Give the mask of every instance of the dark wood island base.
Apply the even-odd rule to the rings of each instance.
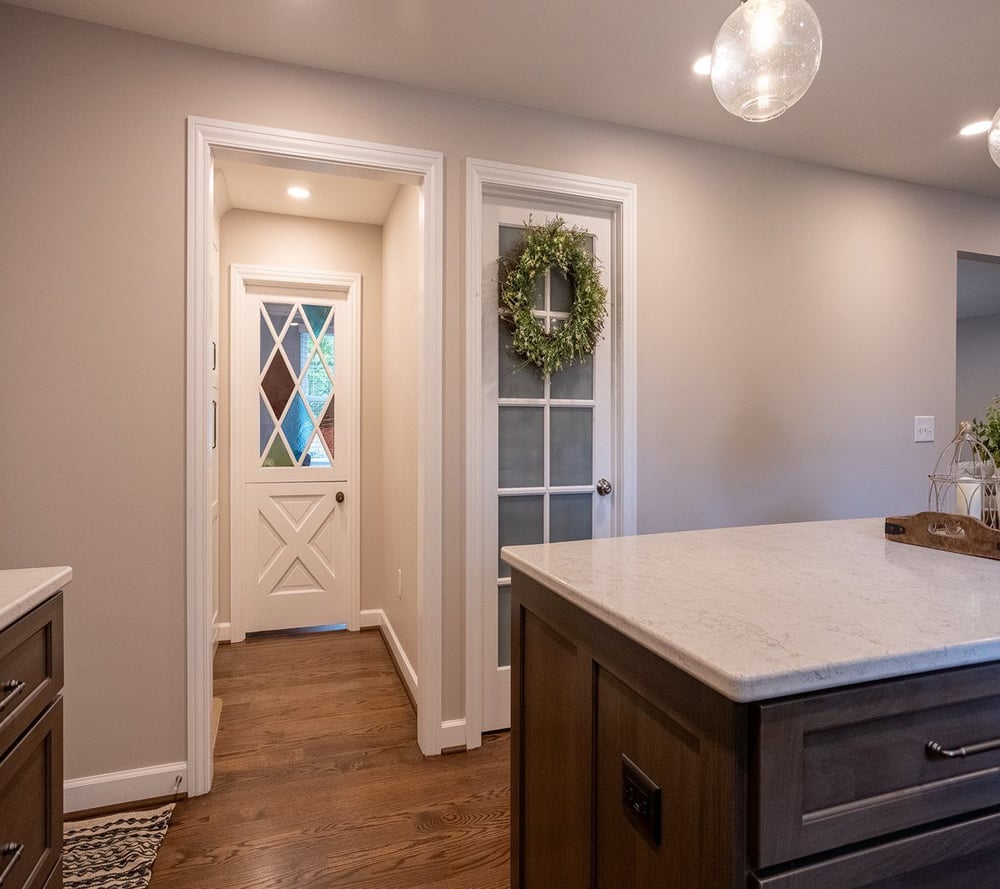
[[[1000,737],[1000,664],[990,663],[759,702],[736,703],[515,569],[512,594],[512,885],[516,889],[896,889],[987,889],[1000,886],[1000,748],[987,742]]]

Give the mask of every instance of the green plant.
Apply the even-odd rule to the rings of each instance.
[[[1000,468],[1000,395],[996,395],[986,410],[984,421],[976,418],[972,421],[974,433],[989,451],[995,464]]]

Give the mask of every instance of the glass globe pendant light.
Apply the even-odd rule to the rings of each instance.
[[[995,163],[1000,167],[1000,110],[998,110],[992,121],[988,134],[988,144],[990,155]]]
[[[712,54],[711,81],[716,97],[727,111],[748,121],[761,122],[777,118],[806,94],[819,69],[822,51],[822,31],[817,16],[806,0],[742,0],[741,5],[726,19],[715,40]]]

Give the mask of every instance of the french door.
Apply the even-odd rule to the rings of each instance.
[[[602,280],[612,296],[612,224],[609,216],[564,212],[534,202],[486,196],[482,207],[482,328],[484,479],[484,534],[486,558],[482,567],[483,625],[483,732],[510,726],[510,568],[498,557],[502,546],[565,541],[609,536],[613,532],[614,480],[611,476],[613,428],[612,345],[605,336],[592,355],[547,377],[513,353],[509,327],[498,308],[498,260],[520,241],[526,219],[538,224],[559,216],[570,225],[588,232],[591,248],[602,270]],[[572,297],[570,286],[559,274],[549,271],[537,281],[534,314],[549,332],[568,318]]]
[[[233,426],[234,520],[233,604],[241,593],[246,632],[349,624],[354,590],[353,542],[354,480],[351,476],[355,388],[351,291],[298,288],[277,283],[250,283],[234,290],[234,401],[240,421]]]

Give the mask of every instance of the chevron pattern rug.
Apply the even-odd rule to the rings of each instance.
[[[172,803],[157,809],[119,813],[82,821],[69,822],[64,825],[63,855],[64,889],[145,889],[148,885],[157,852],[165,836],[174,807]]]

